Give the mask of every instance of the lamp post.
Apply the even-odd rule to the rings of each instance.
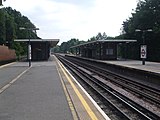
[[[3,1],[5,2],[6,0],[0,0],[0,6],[3,6]]]
[[[151,29],[143,30],[137,29],[134,31],[138,32],[142,32],[142,38],[143,42],[142,40],[141,51],[142,65],[145,65],[145,60],[147,57],[147,45],[145,45],[145,34],[146,32],[150,32],[154,31]]]
[[[35,31],[40,29],[38,28],[27,28],[21,27],[18,29],[23,30],[28,30],[29,37],[28,46],[28,55],[29,67],[31,66],[31,49],[30,36],[30,31],[34,30]]]

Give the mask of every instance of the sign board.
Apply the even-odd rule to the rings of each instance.
[[[147,58],[147,45],[141,45],[140,54],[142,59],[143,58]]]
[[[28,57],[30,61],[31,59],[31,45],[29,45],[28,48]]]

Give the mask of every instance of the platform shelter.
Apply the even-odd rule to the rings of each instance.
[[[59,40],[60,39],[30,39],[31,48],[31,60],[34,61],[48,60],[48,59],[50,56],[50,48],[56,46],[58,44]],[[29,39],[17,39],[13,41],[22,42],[27,42],[28,44],[29,40]]]
[[[71,51],[76,51],[75,53],[80,56],[94,59],[109,60],[116,60],[118,55],[118,48],[120,45],[124,45],[126,46],[127,44],[131,44],[136,42],[136,40],[121,40],[114,39],[110,40],[100,40],[92,41],[81,44],[71,47]]]

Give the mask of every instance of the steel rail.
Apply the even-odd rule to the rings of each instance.
[[[123,87],[124,89],[124,87],[135,93],[136,91],[136,94],[139,94],[145,98],[146,98],[151,101],[159,105],[160,105],[160,98],[158,97],[153,96],[152,94],[157,94],[157,96],[160,96],[160,91],[156,89],[150,87],[149,89],[149,86],[146,86],[142,84],[132,80],[128,79],[124,77],[111,72],[103,68],[97,67],[99,66],[92,65],[88,63],[87,64],[83,62],[77,61],[79,60],[76,60],[76,64],[78,64],[83,67],[101,76],[106,79],[109,79],[110,81],[115,83]],[[126,83],[130,83],[129,84],[133,86],[134,84],[134,87],[132,87],[127,84],[126,86]],[[140,90],[139,90],[136,88],[135,87],[140,87]],[[125,81],[125,85],[124,82],[117,82],[119,81]],[[146,93],[147,90],[150,93]],[[144,92],[142,91],[145,90]],[[74,62],[73,60],[72,62]],[[116,77],[116,81],[115,79]]]
[[[86,85],[87,83],[89,88],[89,86],[93,89],[91,90],[95,90],[93,91],[97,93],[95,94],[98,95],[101,99],[105,101],[106,105],[105,103],[105,105],[109,106],[107,104],[110,104],[111,105],[110,109],[113,109],[114,113],[117,113],[119,118],[119,119],[130,120],[132,120],[130,118],[117,107],[111,102],[109,101],[111,100],[105,99],[107,98],[93,87],[89,85],[89,83],[86,82]],[[79,73],[75,70],[73,69],[77,69],[73,64],[69,65],[71,64],[67,62],[67,65],[65,60],[65,63],[63,59],[62,61],[62,59],[58,57],[59,60],[66,66],[68,67],[66,68],[70,68],[68,69],[72,71],[72,73],[73,73],[77,76],[79,76],[77,77],[84,81],[84,79],[80,73]],[[102,103],[104,104],[104,102]]]
[[[140,107],[142,107],[142,106],[139,107],[142,111],[145,112],[145,114],[140,111],[137,108],[133,107],[136,111],[142,115],[145,116],[145,119],[152,119],[153,118],[154,119],[155,117],[154,115],[156,114],[152,114],[152,112],[151,112],[146,109],[146,110],[142,110],[142,108],[140,108]],[[128,103],[128,105],[130,105],[130,108],[132,105],[130,103],[127,102],[126,101],[121,99],[122,96],[122,94],[121,97],[118,98],[121,99],[121,101],[126,102],[126,105]],[[95,83],[100,85],[100,81],[97,80],[94,80],[94,81],[99,81]],[[92,76],[89,76],[88,79],[91,78],[93,79]],[[69,64],[71,64],[72,67],[75,66],[73,64],[70,63]],[[84,71],[81,72],[82,75],[84,73]],[[149,114],[147,114],[146,112],[150,112]],[[147,115],[150,115],[150,117],[147,116]],[[155,116],[159,118],[159,116]],[[118,96],[114,94],[116,96],[118,97],[119,95]],[[87,73],[84,74],[85,77],[85,74],[87,74]],[[103,86],[104,86],[104,83],[103,83]],[[106,89],[106,88],[103,88],[103,89]],[[145,115],[146,113],[147,115]],[[102,83],[101,83],[102,86]],[[105,87],[106,87],[106,84]],[[93,82],[93,80],[92,81]],[[125,98],[125,99],[127,99]],[[132,101],[132,102],[134,102]],[[71,68],[72,69],[72,68]],[[78,68],[79,69],[79,68]],[[111,88],[110,89],[111,89]],[[112,91],[113,91],[113,90]],[[144,109],[144,108],[143,108]],[[152,115],[151,114],[152,114]],[[153,117],[154,116],[154,117]]]

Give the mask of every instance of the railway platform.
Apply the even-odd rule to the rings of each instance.
[[[152,62],[146,61],[145,63],[147,64],[143,65],[142,66],[142,61],[134,60],[118,60],[116,61],[101,61],[103,62],[111,64],[115,64],[116,65],[126,67],[137,69],[147,71],[155,73],[160,74],[160,63],[156,62]]]
[[[139,70],[141,70],[154,73],[160,74],[160,63],[158,62],[152,62],[146,61],[144,66],[143,64],[142,66],[142,61],[138,60],[129,60],[131,59],[127,60],[129,59],[125,60],[126,59],[122,60],[101,60],[86,58],[72,55],[68,55],[68,56],[72,56],[74,57],[88,60],[100,62],[110,64],[124,67],[131,68]]]
[[[74,79],[64,67],[60,62],[59,62],[52,56],[51,60],[44,62],[32,62],[32,66],[28,67],[28,62],[18,62],[3,66],[0,66],[0,77],[1,75],[0,82],[0,120],[93,120],[91,119],[97,120],[110,119],[104,115],[103,111],[100,110],[88,95]]]
[[[145,83],[143,81],[139,81],[143,83],[150,86],[150,85],[155,87],[159,89],[160,81],[159,82],[160,72],[160,63],[158,62],[152,62],[146,61],[144,66],[143,64],[142,66],[142,61],[138,60],[123,59],[122,61],[122,59],[118,60],[102,60],[87,58],[78,56],[70,55],[67,54],[67,56],[75,57],[75,58],[87,60],[99,63],[103,63],[110,67],[110,68],[114,68],[122,73],[127,74],[130,70],[130,72],[134,72],[132,73],[137,76],[139,75],[137,74],[145,76],[142,78],[147,80],[145,80]],[[152,77],[151,79],[150,80],[151,75]],[[153,80],[152,78],[156,78]]]

